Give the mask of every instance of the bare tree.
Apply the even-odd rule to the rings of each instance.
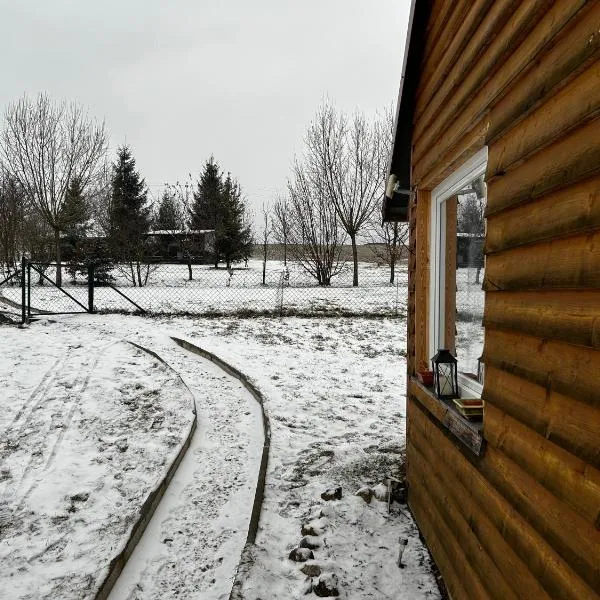
[[[373,124],[369,123],[364,115],[357,112],[350,120],[343,112],[338,112],[331,103],[324,102],[318,110],[309,128],[306,140],[307,148],[307,157],[313,170],[323,175],[326,192],[326,202],[332,202],[342,226],[348,235],[352,246],[353,266],[353,285],[358,287],[358,270],[357,237],[379,206],[384,189],[385,171],[388,157],[387,126],[388,117],[378,118]]]
[[[394,284],[395,280],[395,272],[396,266],[401,257],[404,252],[408,252],[408,224],[395,222],[382,224],[379,220],[372,222],[366,233],[370,243],[369,247],[379,262],[387,265],[390,269],[390,284]]]
[[[273,206],[272,223],[273,233],[277,242],[283,246],[283,252],[284,266],[287,266],[287,257],[288,243],[291,225],[290,220],[290,209],[287,198],[283,197],[279,197]]]
[[[295,160],[292,178],[288,183],[289,197],[289,248],[291,256],[295,260],[323,286],[330,286],[332,278],[344,268],[343,250],[344,234],[339,225],[334,206],[327,201],[325,185],[322,178],[307,165]]]
[[[24,250],[24,223],[26,212],[26,204],[23,191],[18,182],[5,171],[1,169],[0,174],[0,279],[8,277],[17,270],[18,261]]]
[[[28,198],[53,233],[57,266],[56,273],[56,282],[59,286],[62,281],[60,235],[63,228],[62,217],[65,198],[71,180],[78,179],[84,191],[98,175],[107,149],[107,138],[103,122],[99,124],[91,121],[81,107],[74,103],[55,103],[45,94],[40,94],[34,101],[25,96],[8,107],[5,113],[5,127],[2,140],[1,155],[5,165],[22,186]]]
[[[269,205],[262,204],[262,230],[261,235],[262,241],[263,261],[262,284],[266,286],[266,268],[268,256],[268,246],[270,237],[272,233],[271,212]]]

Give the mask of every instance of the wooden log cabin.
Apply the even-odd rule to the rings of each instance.
[[[383,215],[385,221],[408,221],[410,237],[408,323],[407,468],[409,505],[453,599],[600,599],[600,3],[596,0],[413,0]],[[472,420],[462,400],[441,400],[426,380],[433,355],[446,347],[458,358],[460,398],[484,399],[483,420]],[[457,237],[476,237],[483,230],[478,284],[474,267],[456,265]]]

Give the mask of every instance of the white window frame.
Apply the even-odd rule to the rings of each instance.
[[[457,193],[473,180],[485,174],[488,160],[488,150],[486,145],[458,169],[432,190],[431,196],[430,261],[430,296],[429,319],[429,356],[433,357],[441,346],[441,342],[444,338],[445,326],[445,284],[446,214],[444,202]],[[466,396],[481,393],[482,388],[481,384],[459,374],[459,383]]]

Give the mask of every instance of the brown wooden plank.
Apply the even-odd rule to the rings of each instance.
[[[408,300],[407,323],[407,371],[408,375],[416,375],[415,335],[415,316],[416,300],[415,296],[416,282],[416,219],[417,215],[416,204],[412,198],[409,205],[409,244],[408,267]]]
[[[426,57],[423,63],[415,110],[415,116],[417,120],[438,89],[445,81],[454,65],[473,36],[491,7],[493,0],[475,0],[468,9],[467,13],[462,21],[448,30],[452,35],[450,42],[444,49],[443,53],[438,56]]]
[[[553,45],[535,61],[530,63],[517,80],[513,82],[504,95],[495,102],[489,114],[489,128],[487,142],[489,146],[511,128],[516,126],[538,106],[566,86],[593,62],[600,57],[600,35],[598,35],[598,23],[600,19],[600,4],[596,2],[588,2],[573,21],[554,41]]]
[[[455,561],[451,561],[448,556],[447,551],[443,544],[439,539],[435,530],[432,524],[433,519],[429,515],[430,511],[426,503],[417,502],[413,502],[410,496],[408,502],[411,511],[421,531],[434,560],[442,575],[446,586],[452,598],[458,599],[469,598],[464,588],[462,580],[456,573],[456,565]],[[414,488],[412,495],[419,497],[418,491]]]
[[[539,484],[535,479],[493,446],[488,446],[485,459],[481,465],[481,472],[515,508],[557,551],[592,589],[600,589],[600,531]]]
[[[486,507],[481,505],[474,497],[471,491],[465,488],[440,461],[436,454],[435,448],[424,440],[417,437],[411,439],[408,452],[411,456],[416,452],[423,457],[423,461],[433,469],[434,473],[433,477],[437,487],[444,490],[450,499],[449,501],[460,513],[464,523],[468,523],[470,530],[470,535],[474,537],[481,546],[482,550],[492,559],[505,580],[519,597],[540,600],[549,597],[523,561],[519,558],[500,532],[488,517]],[[413,469],[417,471],[422,470],[422,462],[417,461],[411,461]]]
[[[415,128],[413,157],[416,162],[431,148],[445,142],[460,137],[457,132],[466,132],[507,88],[540,53],[544,51],[561,30],[570,22],[585,4],[585,0],[559,0],[553,3],[531,1],[521,3],[503,28],[494,30],[495,38],[487,50],[479,54],[479,60],[466,74],[455,91],[437,106],[423,134]],[[427,110],[419,120],[426,120]],[[435,98],[431,105],[436,106]]]
[[[444,292],[445,306],[444,308],[446,317],[444,337],[445,343],[444,347],[450,349],[455,356],[456,354],[455,338],[456,330],[455,326],[456,316],[456,260],[457,244],[456,240],[457,234],[457,197],[455,196],[446,200],[446,240],[445,255],[446,259],[445,272],[445,288]]]
[[[439,470],[435,468],[435,463],[430,464],[419,451],[418,446],[414,444],[408,447],[414,475],[413,481],[418,478],[423,496],[439,515],[439,521],[436,527],[442,526],[447,528],[455,542],[450,549],[460,553],[453,553],[454,560],[463,561],[472,568],[477,577],[476,583],[478,592],[484,594],[480,597],[501,600],[515,599],[519,597],[511,588],[502,574],[486,552],[473,532],[469,523],[465,520],[461,511],[455,504],[455,500],[450,487],[441,484]],[[466,589],[469,594],[473,593],[470,587]]]
[[[600,349],[600,292],[595,290],[575,292],[569,290],[549,291],[544,290],[533,292],[489,292],[486,297],[484,326],[516,331],[541,338],[561,341],[591,348]]]
[[[482,81],[493,74],[494,67],[502,56],[510,50],[502,43],[504,38],[513,40],[512,36],[498,36],[503,28],[514,16],[518,8],[519,3],[514,0],[498,0],[491,5],[490,9],[475,31],[443,82],[416,122],[413,137],[413,143],[418,142],[439,120],[439,115],[449,102],[458,109],[465,95],[474,95],[473,86]],[[533,7],[529,14],[535,14],[543,6],[547,7],[549,3],[538,0],[531,3]],[[469,78],[469,89],[464,89],[465,81]],[[488,68],[488,74],[483,73],[484,68]],[[521,11],[517,16],[522,18]],[[439,133],[436,127],[435,134]]]
[[[440,148],[435,148],[421,160],[413,165],[413,182],[423,188],[432,189],[459,168],[484,146],[488,125],[484,119],[479,122],[473,121],[473,128],[451,145],[447,152],[443,153]]]
[[[441,468],[445,468],[453,477],[472,493],[474,501],[485,508],[486,514],[497,530],[501,533],[515,553],[526,565],[551,597],[573,600],[600,598],[532,526],[523,516],[519,514],[478,469],[465,459],[457,449],[425,415],[419,408],[419,404],[408,402],[408,415],[412,429],[411,440],[420,435],[428,446],[434,449]]]
[[[423,477],[417,471],[413,477],[413,482],[418,481],[419,485],[411,484],[411,506],[418,508],[421,513],[420,525],[424,530],[428,527],[430,532],[433,530],[437,539],[451,557],[452,562],[457,578],[460,582],[465,594],[464,598],[486,600],[490,599],[487,592],[475,570],[465,556],[464,550],[458,542],[440,513],[439,508],[430,498],[423,482]]]
[[[430,15],[430,25],[425,40],[425,45],[423,55],[423,65],[437,62],[446,52],[448,45],[455,35],[459,24],[468,11],[474,0],[458,0],[454,2],[444,2],[440,5],[434,7],[437,11],[432,20]]]
[[[425,370],[429,369],[428,339],[429,283],[429,260],[430,211],[431,195],[429,191],[417,191],[416,240],[417,278],[415,282],[415,338],[416,370]]]
[[[600,352],[583,347],[526,335],[521,333],[498,330],[487,327],[483,359],[486,365],[491,365],[551,390],[588,403],[592,406],[600,407]]]
[[[486,240],[485,244],[487,253],[497,252],[521,245],[529,244],[562,236],[588,232],[600,228],[600,177],[597,176],[542,197],[533,202],[527,203],[489,217],[487,221]]]
[[[538,198],[555,190],[566,187],[593,176],[600,172],[600,118],[596,118],[530,158],[522,164],[502,177],[498,177],[488,183],[487,215],[488,217],[501,211]]]
[[[591,233],[558,239],[533,245],[524,246],[486,256],[486,267],[484,285],[485,291],[539,290],[546,289],[550,290],[567,289],[577,290],[600,289],[600,229]]]
[[[489,120],[485,117],[491,106],[509,88],[511,84],[528,66],[536,56],[548,48],[556,35],[571,22],[585,1],[560,0],[548,11],[532,32],[528,34],[522,45],[515,51],[516,45],[511,46],[513,51],[494,75],[485,85],[465,93],[470,87],[474,75],[469,75],[456,94],[447,101],[443,109],[439,110],[436,120],[414,145],[413,160],[415,164],[424,163],[419,166],[420,173],[433,171],[441,157],[445,156],[456,142],[469,133],[472,128],[482,121],[487,125]],[[520,12],[527,7],[533,8],[533,3],[523,3],[514,17],[521,17]],[[516,26],[513,18],[506,26],[509,31]],[[499,33],[498,38],[503,41],[507,33]],[[523,35],[518,30],[518,26],[515,35]],[[538,22],[534,19],[530,24]],[[482,67],[484,74],[486,65]],[[524,25],[519,20],[517,24]]]
[[[408,383],[407,392],[410,396],[412,396],[422,404],[439,422],[443,422],[448,409],[444,404],[434,397],[432,392],[428,391],[425,387],[413,379],[409,379]]]
[[[531,476],[562,502],[568,505],[594,527],[600,527],[600,472],[548,440],[491,404],[486,406],[484,432],[485,439]]]
[[[600,60],[584,71],[567,86],[551,97],[535,111],[529,115],[497,141],[489,146],[489,153],[487,171],[491,177],[499,173],[503,174],[522,163],[533,154],[563,137],[600,114]]]
[[[486,410],[489,405],[494,405],[510,416],[526,425],[545,438],[568,451],[596,469],[600,469],[600,409],[574,399],[526,380],[488,364],[486,368],[486,376],[483,397],[486,403]]]

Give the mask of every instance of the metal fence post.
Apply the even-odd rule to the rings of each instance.
[[[94,267],[93,263],[88,266],[88,313],[94,313]]]
[[[27,264],[27,260],[24,255],[22,259],[21,270],[21,280],[22,302],[22,324],[26,324],[28,321],[27,298],[27,284],[26,280]]]
[[[27,319],[29,323],[31,316],[31,264],[27,261]]]

